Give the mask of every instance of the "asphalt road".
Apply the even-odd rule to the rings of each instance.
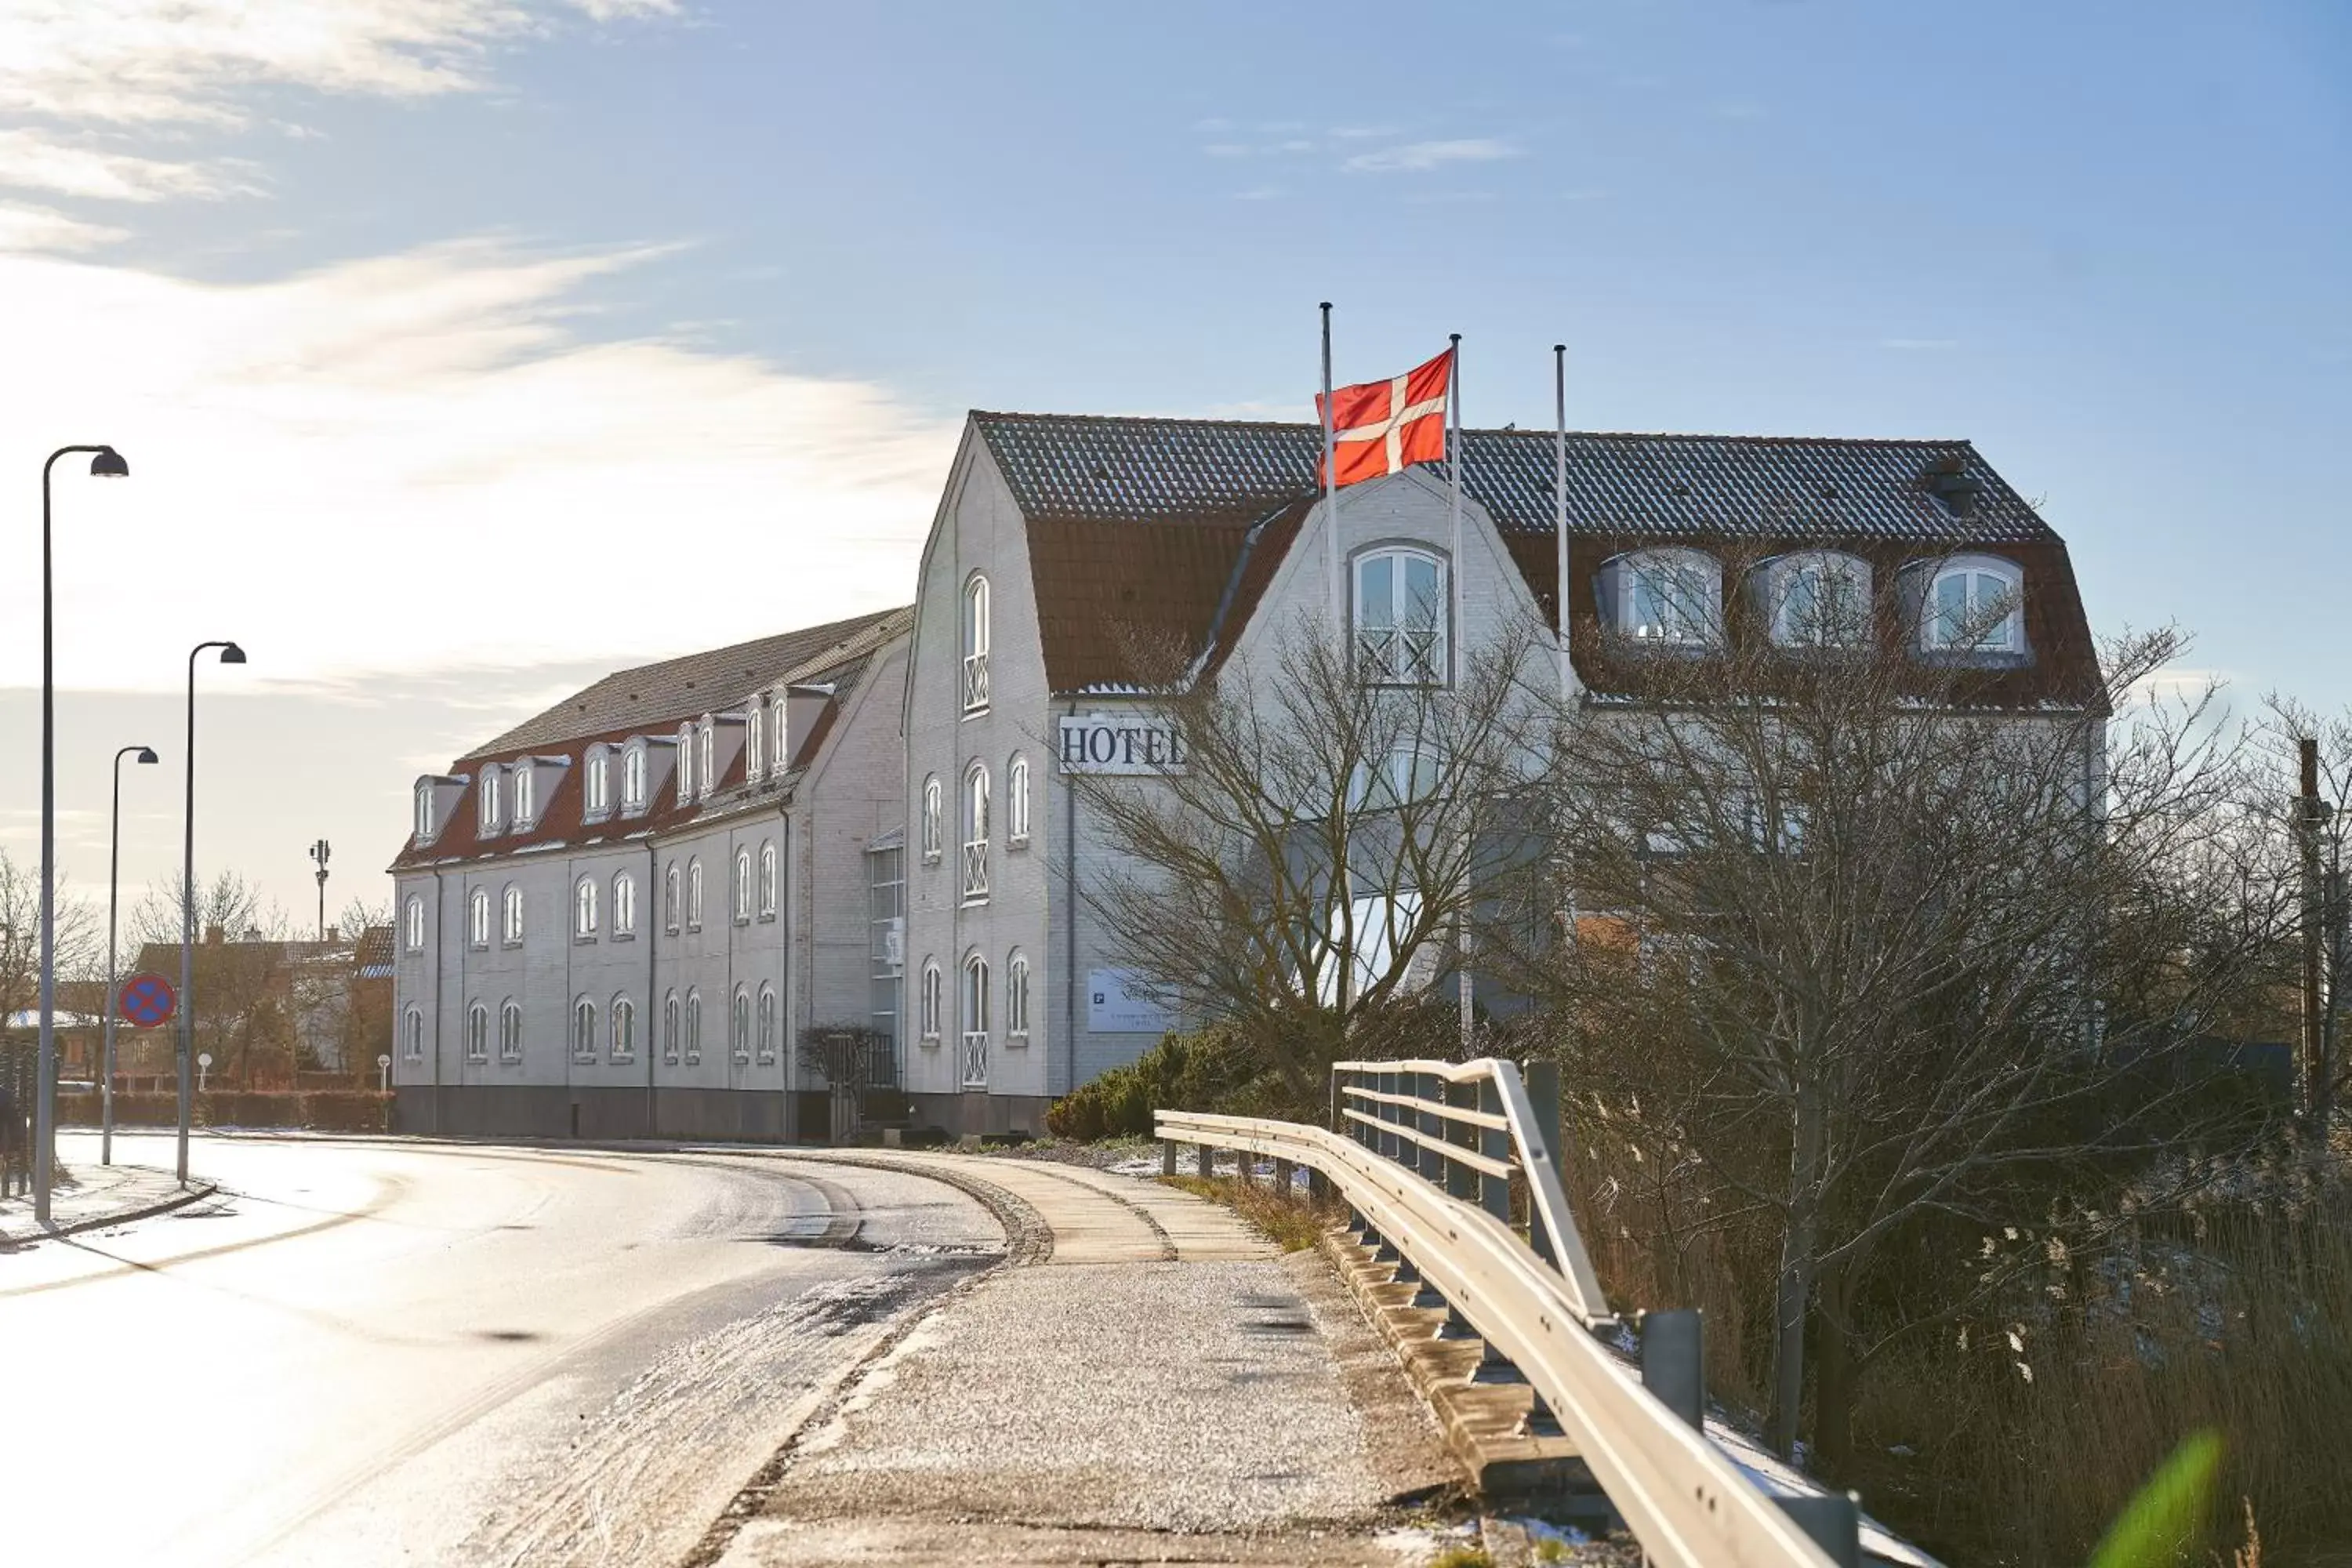
[[[750,1152],[629,1152],[261,1138],[208,1138],[196,1144],[194,1167],[224,1184],[221,1197],[136,1225],[0,1254],[0,1550],[8,1561],[63,1564],[674,1563],[891,1323],[998,1255],[1003,1234],[983,1209],[955,1189],[917,1175]],[[118,1139],[118,1158],[166,1164],[167,1140]],[[65,1161],[96,1157],[68,1134]]]

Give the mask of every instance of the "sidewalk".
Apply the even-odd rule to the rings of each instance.
[[[906,1154],[870,1161],[993,1187],[1050,1231],[1050,1243],[942,1304],[849,1383],[833,1409],[807,1426],[739,1506],[749,1516],[716,1559],[726,1568],[796,1568],[821,1563],[1104,1563],[1395,1564],[1424,1560],[1428,1543],[1402,1499],[1458,1479],[1433,1426],[1386,1352],[1315,1253],[1284,1255],[1226,1209],[1150,1182],[1066,1166],[955,1155]]]
[[[92,1160],[58,1169],[59,1181],[52,1194],[53,1232],[59,1234],[88,1230],[127,1222],[193,1201],[213,1191],[213,1183],[192,1175],[190,1185],[183,1190],[172,1172],[131,1164],[101,1165]],[[13,1247],[41,1239],[46,1234],[35,1220],[32,1195],[27,1193],[0,1201],[0,1248]]]

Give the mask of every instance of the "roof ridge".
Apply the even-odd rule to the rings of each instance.
[[[1870,437],[1732,432],[1569,428],[1568,437],[1591,439],[1662,440],[1853,447],[1972,447],[1972,439],[1963,437]],[[1254,420],[1179,415],[1108,415],[971,409],[969,416],[975,420],[1046,424],[1143,426],[1178,426],[1319,434],[1320,424],[1301,421]],[[1555,437],[1559,431],[1539,427],[1465,426],[1465,434],[1474,437],[1511,437],[1533,439]]]

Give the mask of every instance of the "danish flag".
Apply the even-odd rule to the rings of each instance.
[[[1329,423],[1333,437],[1332,466],[1336,472],[1325,476],[1335,489],[1399,472],[1409,463],[1441,460],[1445,453],[1445,416],[1454,351],[1450,350],[1391,380],[1340,387],[1331,395]],[[1317,396],[1318,419],[1325,415],[1324,400]]]

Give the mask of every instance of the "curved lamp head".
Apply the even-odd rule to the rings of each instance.
[[[218,660],[224,664],[244,664],[248,661],[245,651],[234,641],[227,643],[222,647]]]
[[[129,478],[130,469],[126,460],[112,447],[105,447],[93,457],[89,471],[93,477],[109,478]]]
[[[135,755],[134,762],[142,764],[154,764],[160,762],[159,756],[152,747],[142,747]]]

